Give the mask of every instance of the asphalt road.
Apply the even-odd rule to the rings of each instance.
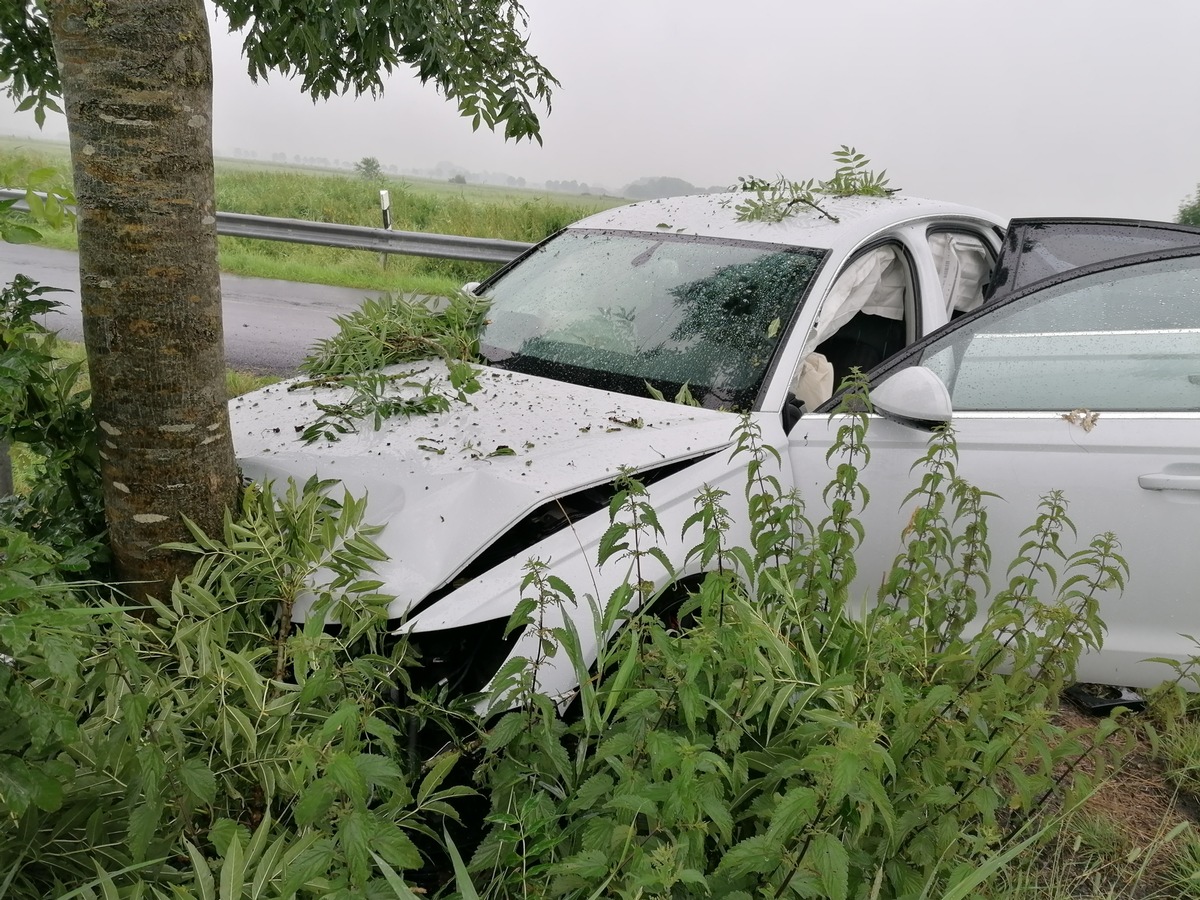
[[[251,278],[221,274],[227,365],[245,371],[281,373],[293,372],[314,341],[335,333],[333,317],[356,309],[368,291],[275,280]],[[6,284],[19,272],[44,285],[67,289],[53,297],[64,305],[46,321],[66,339],[82,341],[79,289],[78,259],[76,253],[29,245],[0,244],[0,283]]]

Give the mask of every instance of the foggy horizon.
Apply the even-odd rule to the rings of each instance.
[[[863,0],[853,6],[821,0],[799,5],[753,0],[733,6],[708,0],[614,0],[600,8],[547,0],[527,0],[529,47],[560,81],[549,116],[540,110],[544,143],[511,144],[458,116],[456,107],[403,71],[392,75],[382,97],[341,97],[315,104],[286,78],[251,84],[238,37],[218,18],[212,25],[214,68],[214,147],[228,157],[239,147],[268,162],[274,153],[351,162],[370,156],[405,173],[449,163],[469,172],[501,172],[529,182],[575,181],[617,192],[640,177],[676,177],[702,188],[733,184],[739,176],[828,178],[835,168],[830,152],[842,144],[854,145],[907,194],[954,201],[1011,216],[1097,215],[1171,220],[1200,182],[1200,120],[1185,99],[1195,80],[1191,40],[1200,30],[1200,5],[1184,0],[1153,0],[1135,8],[1110,0],[1013,1],[1001,10],[959,0]],[[51,113],[40,136],[30,113],[15,113],[12,102],[0,105],[0,133],[48,137],[65,136],[64,118]]]

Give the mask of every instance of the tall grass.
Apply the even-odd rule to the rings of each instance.
[[[620,204],[619,198],[548,195],[533,191],[399,179],[365,180],[351,173],[319,172],[223,161],[216,169],[216,197],[219,210],[262,216],[380,227],[379,190],[390,191],[392,229],[537,242],[585,215]],[[449,293],[466,281],[482,279],[495,270],[495,265],[392,255],[385,263],[377,253],[259,240],[220,238],[221,269],[234,274],[411,293]],[[22,142],[0,139],[0,181],[19,186],[31,171],[48,167],[59,169],[66,184],[71,180],[67,148],[42,142]],[[76,248],[74,230],[47,230],[45,244],[62,249]]]

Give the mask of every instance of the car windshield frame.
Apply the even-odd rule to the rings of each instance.
[[[641,397],[652,396],[651,386],[670,401],[687,385],[694,399],[705,407],[741,410],[754,408],[830,253],[829,249],[688,233],[599,228],[569,228],[558,233],[483,282],[474,292],[490,302],[488,317],[479,337],[479,355],[488,366]],[[563,276],[579,274],[587,281],[568,283]],[[564,241],[575,242],[560,263]],[[713,248],[712,260],[694,248]],[[506,281],[515,289],[508,297],[503,293]],[[706,372],[710,379],[689,377]]]

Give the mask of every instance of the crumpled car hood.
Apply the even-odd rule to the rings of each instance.
[[[360,422],[358,433],[305,445],[298,434],[320,415],[313,402],[331,403],[350,395],[344,389],[288,387],[302,380],[287,381],[235,399],[229,403],[233,440],[244,475],[258,481],[305,481],[312,476],[340,480],[353,496],[368,496],[367,522],[386,525],[376,540],[391,559],[374,567],[389,593],[397,593],[389,614],[400,617],[431,592],[445,584],[501,534],[545,501],[612,480],[623,465],[641,471],[704,454],[728,445],[738,419],[726,413],[592,389],[527,375],[482,367],[477,370],[481,389],[443,413],[386,420],[377,431],[371,421]],[[414,382],[433,380],[435,389],[453,394],[443,362],[433,361],[392,367],[385,372],[414,371]]]

